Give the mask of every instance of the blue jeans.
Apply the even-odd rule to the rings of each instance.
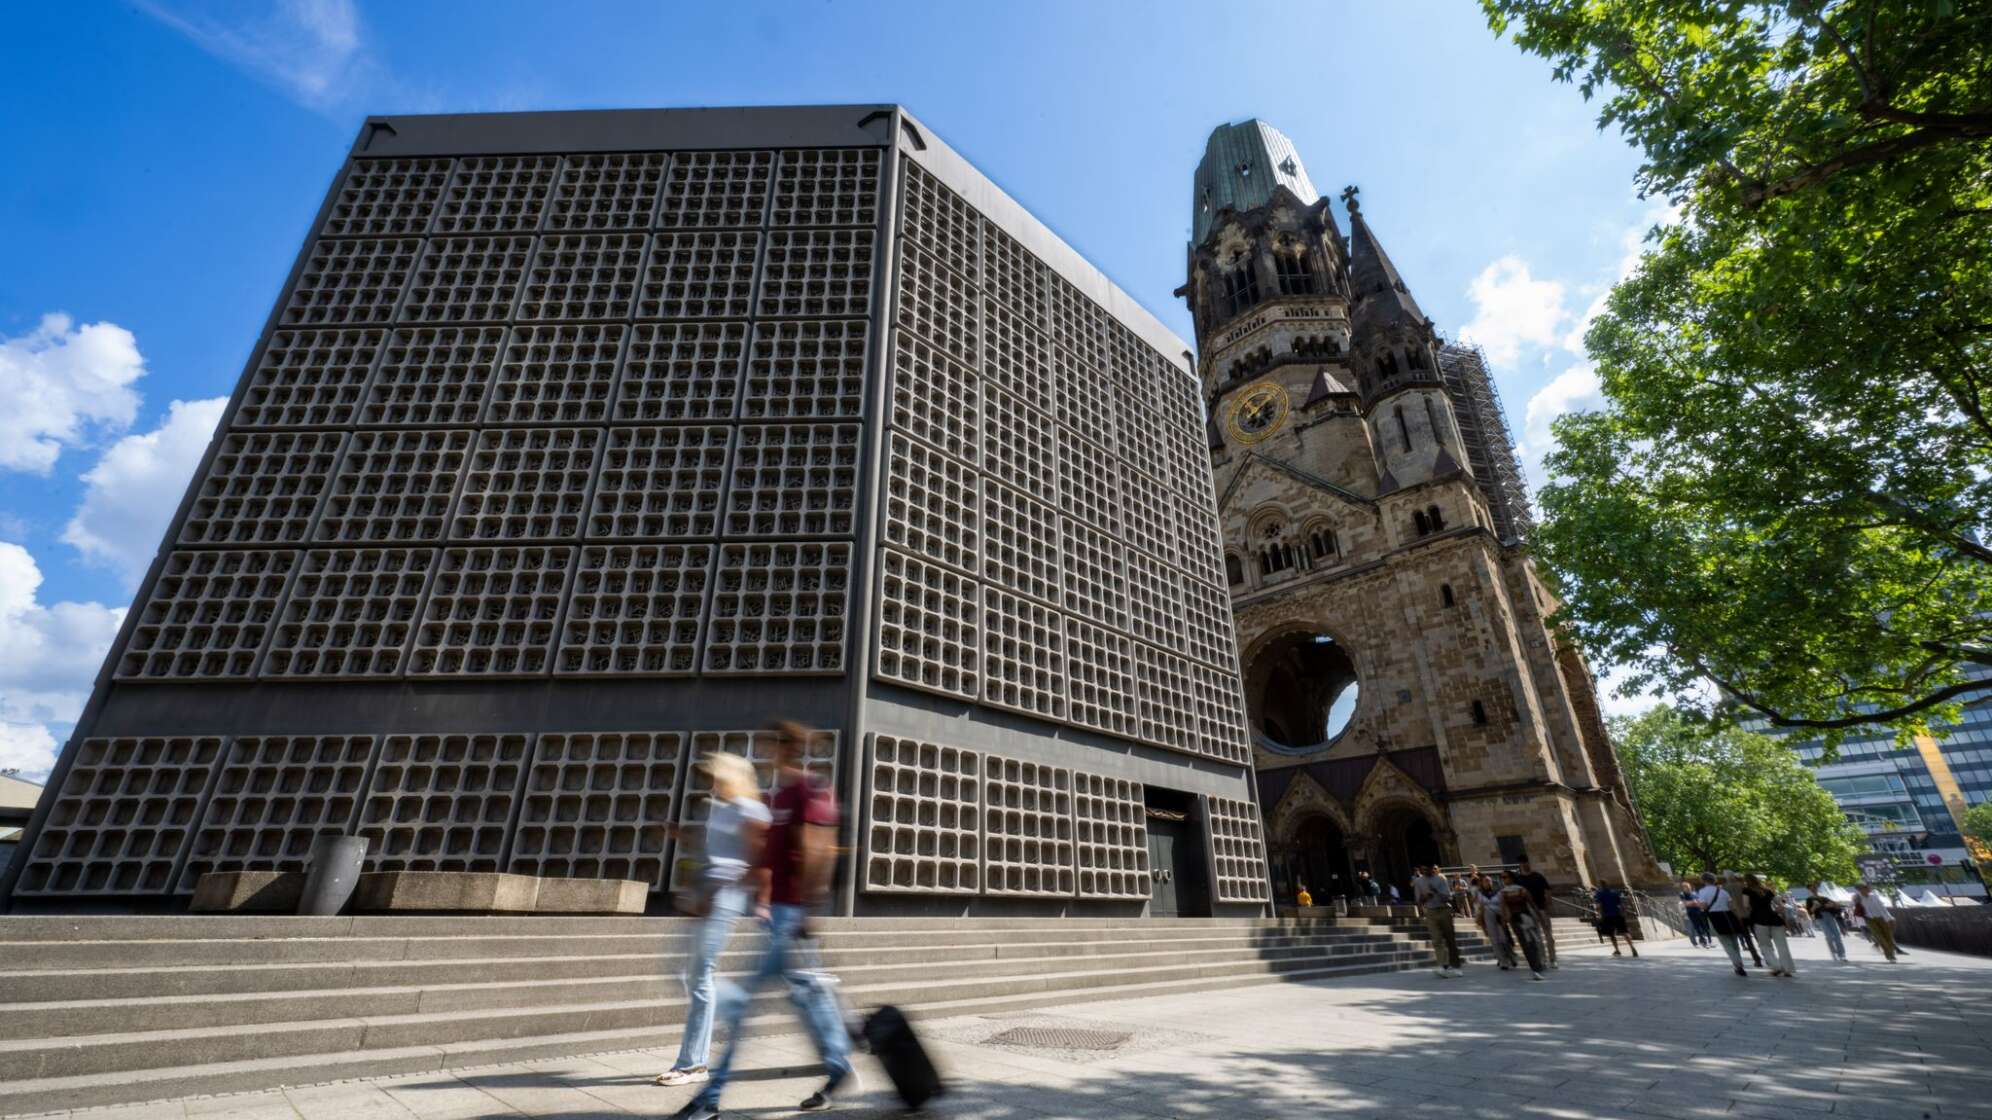
[[[744,887],[734,885],[720,888],[713,897],[710,910],[691,935],[690,953],[681,979],[688,998],[683,1037],[674,1069],[688,1069],[707,1066],[713,1023],[713,1003],[715,992],[715,962],[724,949],[733,926],[746,908],[747,896]]]
[[[707,1108],[717,1109],[740,1041],[740,1026],[754,993],[779,974],[788,984],[790,1001],[797,1009],[819,1053],[832,1085],[842,1082],[851,1072],[849,1035],[834,992],[821,975],[807,968],[814,963],[814,953],[801,955],[808,959],[796,959],[795,934],[808,915],[805,907],[787,904],[772,904],[768,923],[769,939],[764,956],[744,987],[722,980],[719,1001],[720,1016],[726,1024],[728,1039],[718,1064],[711,1069],[709,1083],[698,1099]]]
[[[1847,958],[1838,916],[1823,912],[1816,917],[1815,922],[1827,941],[1833,959],[1843,961]]]
[[[1712,931],[1706,914],[1701,909],[1687,909],[1686,913],[1689,921],[1689,938],[1692,944],[1707,946],[1712,943]]]

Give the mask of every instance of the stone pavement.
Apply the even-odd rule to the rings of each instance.
[[[952,1079],[953,1091],[931,1114],[961,1120],[1042,1120],[1047,1117],[1211,1118],[1368,1117],[1494,1118],[1699,1117],[1703,1116],[1929,1118],[1992,1117],[1992,961],[1919,950],[1892,967],[1863,943],[1850,943],[1853,964],[1831,964],[1821,939],[1798,939],[1799,979],[1734,978],[1722,953],[1675,942],[1649,947],[1641,960],[1571,951],[1546,983],[1476,964],[1458,981],[1417,972],[1317,983],[1265,984],[1218,992],[1066,1006],[1053,1011],[926,1021],[921,1030]],[[692,1093],[648,1084],[672,1053],[629,1052],[324,1086],[74,1112],[80,1120],[203,1118],[246,1120],[462,1120],[523,1116],[554,1120],[668,1115]],[[786,1117],[817,1082],[807,1042],[799,1036],[754,1037],[742,1052],[743,1077],[728,1092],[728,1115]],[[1024,1049],[988,1044],[987,1037],[1015,1026],[1065,1026],[1129,1034],[1116,1050]],[[849,1117],[896,1116],[882,1073],[861,1056],[867,1090],[833,1114]]]

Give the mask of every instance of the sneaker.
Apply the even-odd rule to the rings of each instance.
[[[855,1068],[842,1077],[829,1080],[820,1090],[812,1094],[798,1105],[798,1109],[805,1112],[826,1111],[833,1106],[833,1097],[849,1095],[861,1091],[861,1084]]]
[[[708,1104],[700,1097],[688,1102],[677,1111],[671,1114],[670,1120],[720,1120],[720,1113]]]
[[[1621,957],[1622,955],[1621,951],[1615,949],[1612,954],[1613,957]]]
[[[1736,966],[1734,970],[1736,975],[1739,977],[1747,978],[1748,973],[1742,966]]]
[[[709,1070],[704,1066],[684,1068],[675,1068],[657,1076],[653,1083],[660,1086],[676,1086],[703,1083],[709,1080]]]
[[[1546,979],[1541,972],[1536,972],[1532,971],[1531,976],[1534,981],[1543,981]]]

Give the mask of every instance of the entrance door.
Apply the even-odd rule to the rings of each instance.
[[[1187,840],[1184,822],[1164,820],[1152,817],[1148,821],[1148,841],[1151,882],[1150,915],[1156,917],[1179,917],[1181,912],[1176,871],[1178,847]]]
[[[1195,825],[1183,814],[1151,810],[1147,820],[1151,883],[1150,917],[1200,917],[1209,915],[1209,901],[1200,836]]]

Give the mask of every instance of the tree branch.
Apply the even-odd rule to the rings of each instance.
[[[1928,128],[1900,136],[1859,146],[1773,183],[1744,182],[1742,200],[1746,208],[1756,209],[1773,200],[1817,185],[1845,171],[1890,159],[1926,147],[1956,139],[1992,135],[1992,124],[1949,130]]]
[[[1940,706],[1957,697],[1977,691],[1992,691],[1992,680],[1967,681],[1940,689],[1917,700],[1894,708],[1852,716],[1829,719],[1812,719],[1787,716],[1724,678],[1707,670],[1705,665],[1695,660],[1697,669],[1740,702],[1766,718],[1772,726],[1831,730],[1885,723],[1917,714]]]

